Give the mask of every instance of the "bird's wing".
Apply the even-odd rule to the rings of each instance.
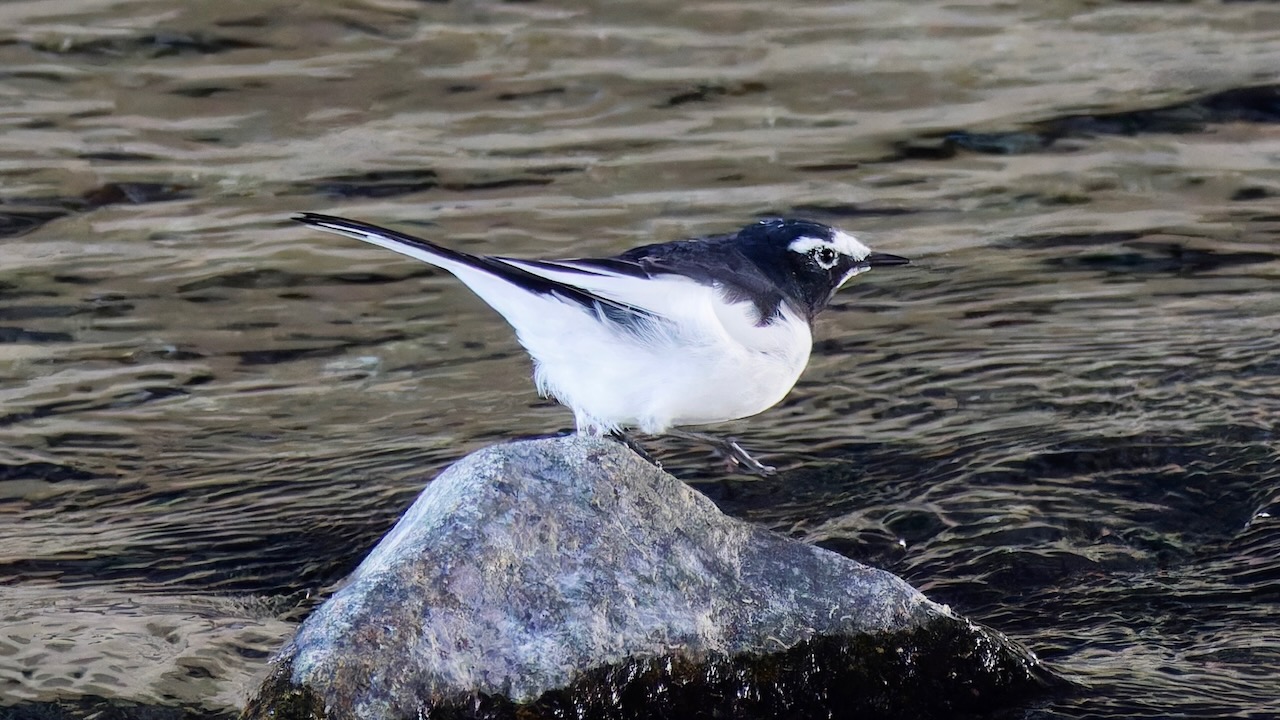
[[[591,294],[610,299],[628,306],[642,308],[650,313],[679,323],[690,320],[716,293],[714,287],[696,282],[689,277],[618,258],[559,260],[527,260],[502,257],[496,259],[511,266],[556,283],[573,286]]]
[[[371,224],[339,217],[313,213],[302,213],[293,217],[296,221],[323,230],[350,237],[382,247],[444,269],[457,277],[502,315],[519,331],[523,326],[518,318],[529,313],[528,301],[531,295],[577,305],[621,329],[638,330],[657,319],[651,309],[592,291],[589,287],[562,281],[548,273],[533,272],[510,261],[493,257],[473,255],[444,247],[423,239]]]
[[[700,332],[710,332],[718,325],[723,337],[751,349],[771,351],[776,344],[771,334],[761,331],[782,314],[782,298],[754,268],[741,263],[730,252],[704,257],[684,255],[676,266],[668,252],[655,255],[636,253],[650,248],[639,248],[622,257],[555,261],[501,258],[502,261],[552,280],[575,286],[596,294],[639,307]],[[653,247],[666,250],[675,243]]]

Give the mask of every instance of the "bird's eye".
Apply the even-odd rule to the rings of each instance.
[[[829,247],[822,246],[813,249],[810,254],[814,261],[824,269],[830,269],[836,264],[838,257],[836,251]]]

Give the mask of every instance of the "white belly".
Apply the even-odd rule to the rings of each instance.
[[[596,343],[593,349],[566,357],[558,353],[535,353],[538,387],[574,410],[580,430],[600,432],[633,426],[647,432],[660,432],[668,427],[710,424],[751,416],[777,404],[791,390],[809,360],[812,342],[809,326],[803,319],[786,313],[766,327],[736,328],[731,337],[721,324],[684,326],[679,334],[642,341],[630,336],[617,336]]]

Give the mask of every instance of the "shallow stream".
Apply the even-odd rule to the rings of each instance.
[[[172,708],[173,717],[232,716],[296,623],[361,559],[432,475],[465,453],[497,441],[569,430],[571,414],[533,393],[527,360],[506,325],[456,281],[398,256],[289,223],[291,211],[329,212],[387,224],[477,252],[553,257],[611,254],[637,244],[731,230],[758,217],[789,214],[840,225],[876,248],[917,262],[860,276],[819,322],[811,366],[786,402],[758,417],[721,428],[784,470],[773,480],[727,477],[703,448],[660,439],[650,449],[729,512],[898,573],[934,598],[1023,642],[1082,688],[1027,711],[1030,717],[1280,717],[1280,7],[1273,3],[525,2],[65,0],[0,5],[0,717],[87,716],[115,702]]]

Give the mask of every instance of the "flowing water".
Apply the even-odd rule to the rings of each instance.
[[[761,416],[722,427],[785,471],[766,481],[727,477],[703,448],[654,439],[650,449],[729,512],[896,572],[935,598],[1024,642],[1080,688],[1026,711],[1032,718],[1280,716],[1280,135],[1280,8],[1273,3],[525,2],[68,0],[0,3],[0,717],[81,717],[124,703],[167,717],[231,716],[298,621],[361,559],[434,472],[484,444],[568,430],[572,415],[533,393],[527,361],[508,328],[456,281],[396,255],[288,222],[299,209],[342,214],[421,233],[469,250],[552,257],[610,254],[637,244],[733,229],[762,215],[796,215],[840,225],[876,247],[917,261],[859,277],[817,325],[814,361],[789,399]]]

